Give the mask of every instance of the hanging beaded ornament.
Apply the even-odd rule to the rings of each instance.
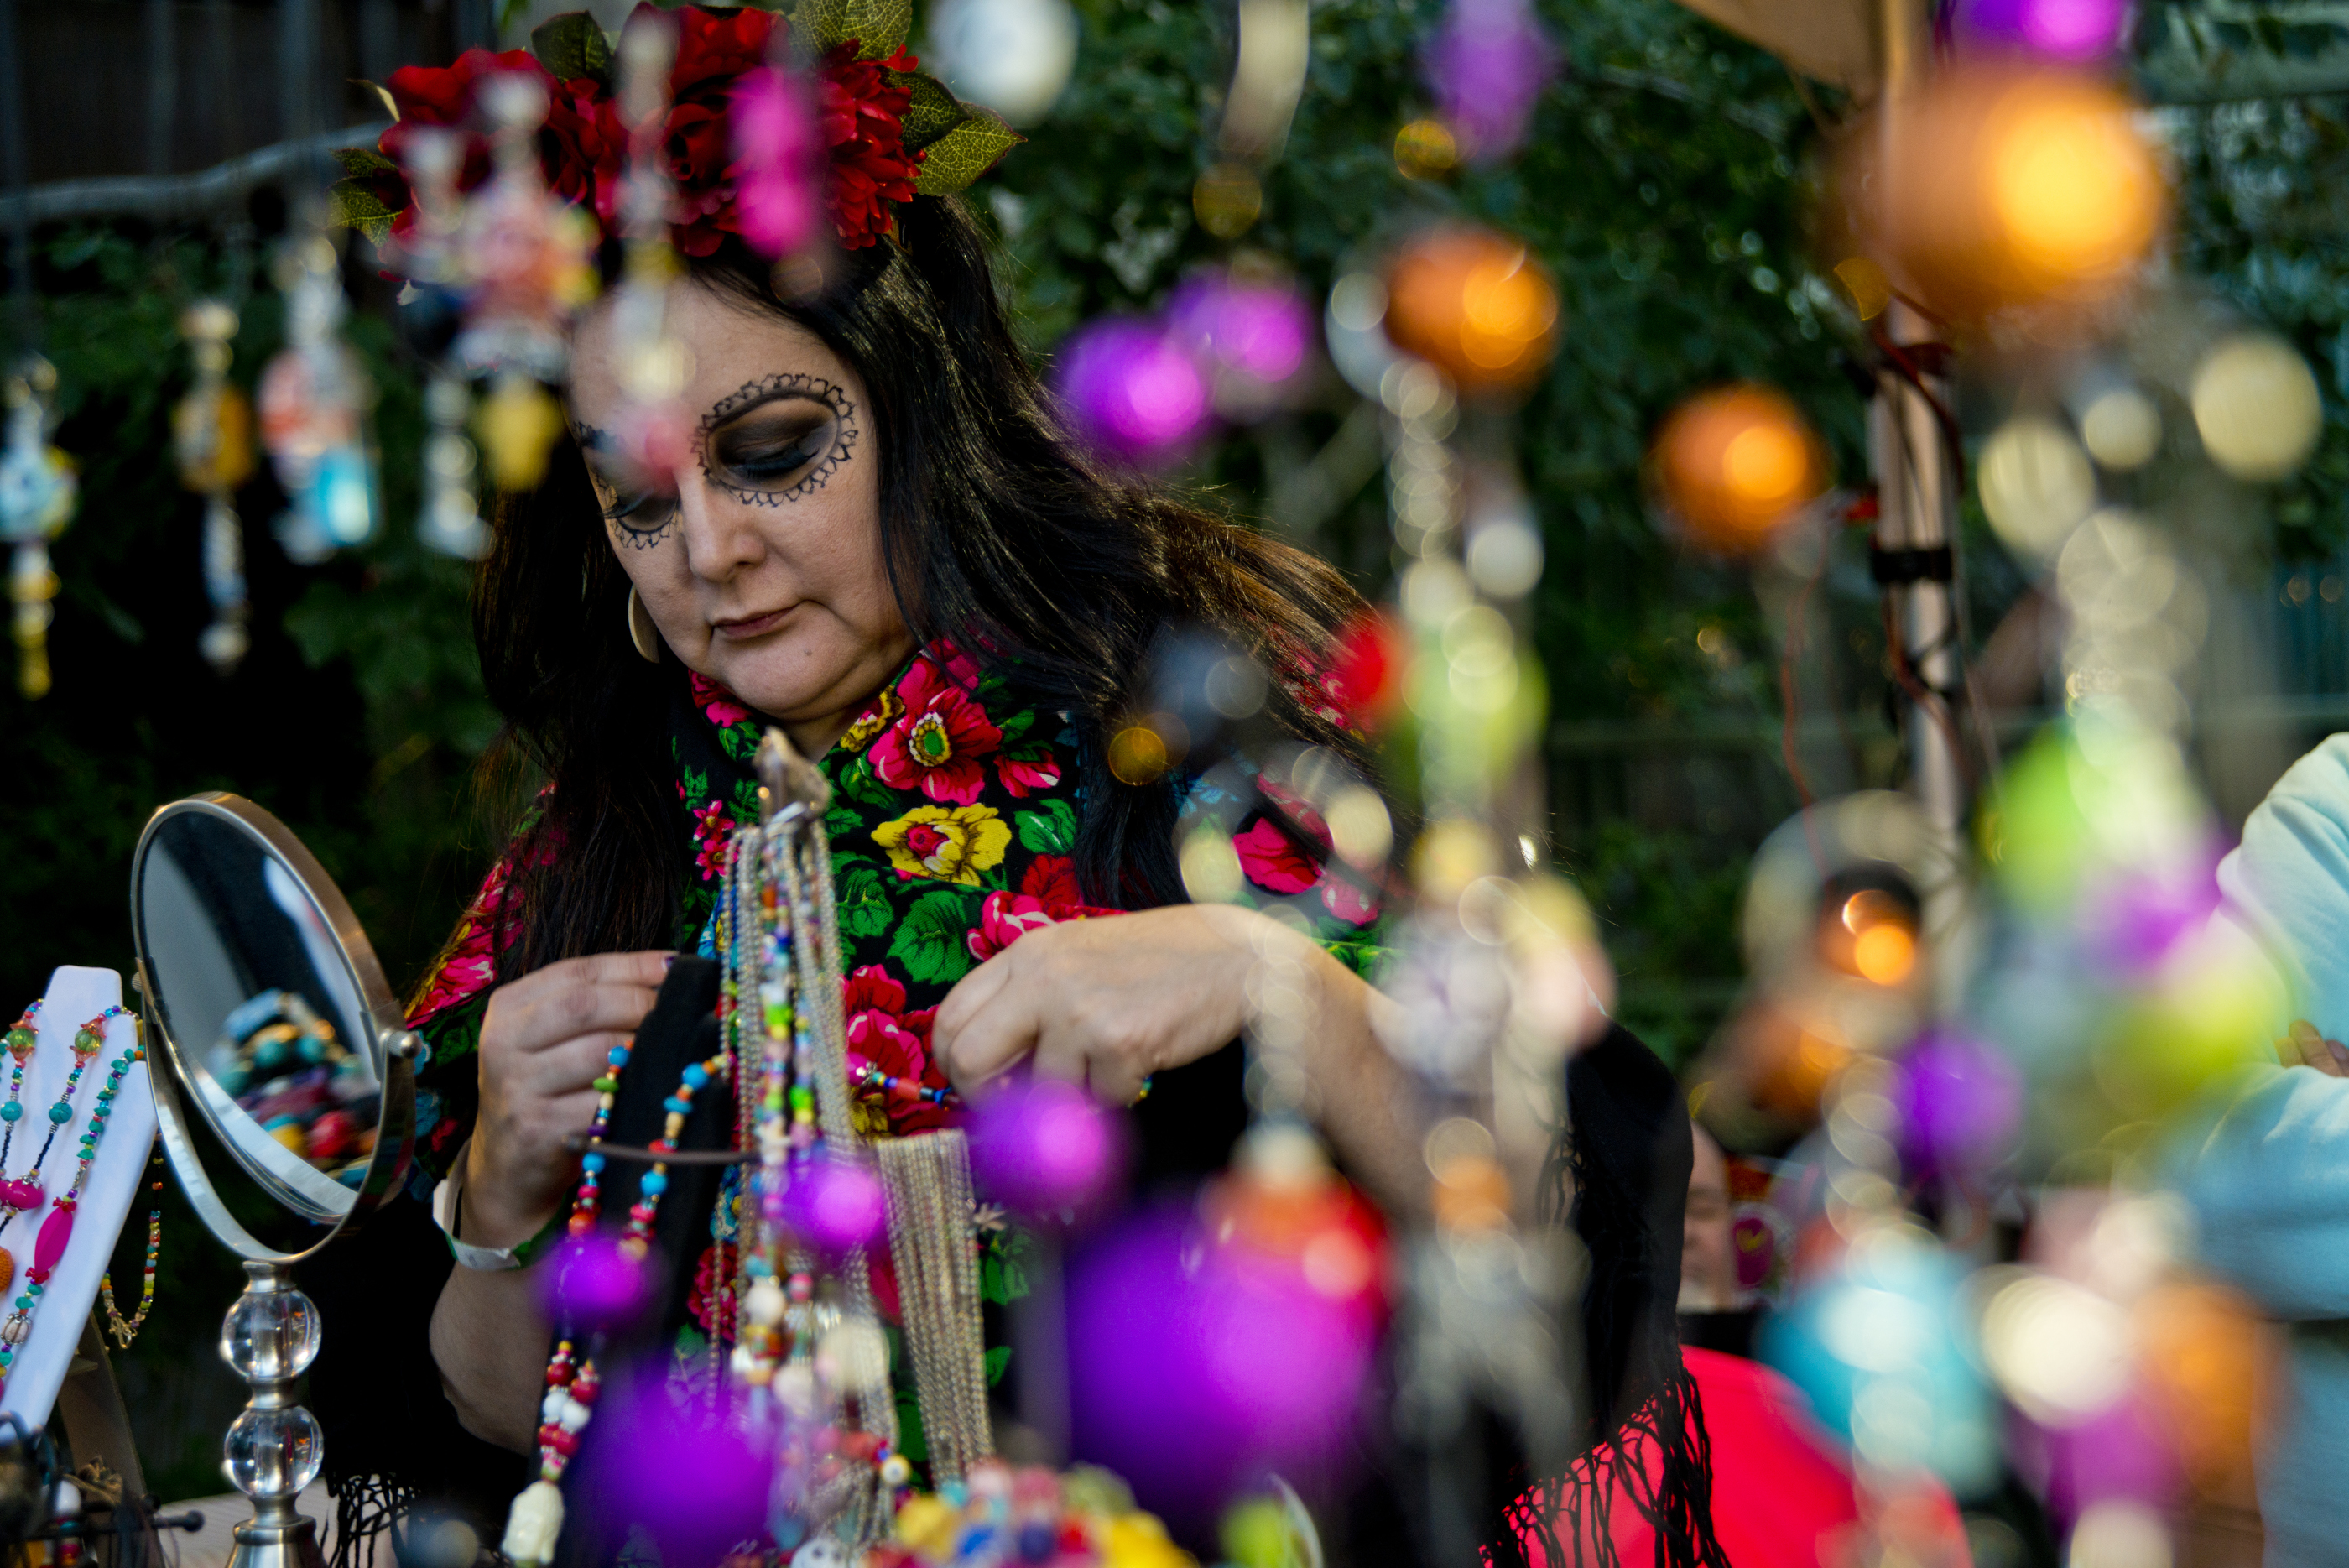
[[[4,1387],[16,1358],[30,1332],[31,1323],[49,1280],[68,1245],[80,1200],[124,1076],[134,1063],[144,1060],[143,1045],[136,1043],[136,1021],[133,1017],[134,1043],[114,1064],[96,1099],[85,1132],[80,1136],[78,1166],[69,1189],[55,1199],[36,1240],[32,1266],[26,1272],[24,1293],[15,1298],[13,1311],[0,1327],[0,1389]],[[87,1061],[103,1048],[111,1019],[134,1016],[120,1006],[111,1007],[76,1033],[74,1079],[78,1079]],[[69,1118],[70,1080],[67,1096],[50,1113],[53,1125],[61,1126]],[[93,1042],[87,1055],[81,1047],[86,1037]]]
[[[233,673],[250,646],[242,523],[233,503],[233,492],[250,477],[254,466],[252,410],[242,393],[225,378],[232,358],[230,344],[239,328],[238,314],[223,301],[206,300],[191,306],[181,317],[180,330],[190,345],[198,379],[173,412],[174,446],[182,486],[205,497],[206,510],[202,554],[203,580],[214,617],[199,639],[202,655],[222,676]]]
[[[13,546],[10,580],[14,638],[18,649],[19,691],[31,700],[46,695],[53,684],[46,641],[58,584],[48,556],[47,542],[62,531],[73,515],[78,488],[73,468],[61,452],[48,443],[48,399],[56,388],[56,369],[45,359],[34,355],[7,377],[3,389],[6,408],[5,446],[0,446],[0,540]]]
[[[160,1247],[162,1180],[162,1152],[159,1142],[151,1158],[150,1190],[154,1194],[147,1220],[147,1235],[143,1262],[140,1300],[136,1314],[126,1319],[119,1309],[111,1282],[110,1270],[101,1276],[100,1292],[110,1331],[122,1349],[129,1349],[150,1314],[154,1302]]]
[[[290,244],[278,258],[277,281],[286,298],[289,344],[265,369],[260,388],[260,432],[292,505],[275,524],[280,544],[296,563],[316,564],[337,549],[364,544],[376,531],[378,510],[372,465],[364,441],[364,421],[372,389],[357,356],[336,334],[347,308],[336,245],[326,234],[315,233]]]

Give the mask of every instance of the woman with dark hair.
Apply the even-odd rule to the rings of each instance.
[[[1204,759],[1156,774],[1112,766],[1111,737],[1149,709],[1152,649],[1199,628],[1261,666],[1270,729],[1349,771],[1367,768],[1324,687],[1331,643],[1361,601],[1312,557],[1099,468],[1073,447],[1009,332],[981,237],[958,200],[850,179],[885,152],[916,169],[905,90],[843,44],[816,57],[827,132],[842,99],[831,202],[844,257],[820,294],[785,296],[769,264],[727,229],[733,178],[680,129],[685,108],[779,52],[767,13],[678,10],[670,151],[685,269],[667,293],[660,329],[688,368],[677,400],[697,422],[682,462],[626,460],[629,352],[609,306],[590,311],[574,335],[564,433],[537,489],[504,499],[476,585],[475,639],[511,751],[545,784],[409,1012],[432,1053],[419,1098],[419,1169],[449,1241],[437,1260],[395,1219],[362,1241],[398,1268],[421,1320],[360,1288],[347,1260],[333,1290],[387,1326],[317,1380],[347,1518],[368,1475],[403,1494],[514,1483],[482,1447],[525,1454],[536,1446],[549,1340],[525,1264],[560,1231],[608,1058],[642,1023],[675,954],[706,950],[728,829],[757,810],[750,752],[771,723],[827,777],[860,1132],[885,1137],[938,1124],[951,1089],[972,1097],[1022,1072],[1080,1081],[1115,1105],[1144,1100],[1143,1144],[1215,1160],[1246,1120],[1236,1052],[1252,965],[1288,962],[1319,1007],[1305,1046],[1332,1140],[1375,1181],[1388,1155],[1392,1070],[1371,1035],[1377,995],[1361,977],[1376,907],[1365,883],[1332,873],[1317,819],[1268,774],[1228,823],[1253,905],[1189,902],[1174,836]],[[540,143],[551,189],[593,197],[616,170],[581,165],[575,135],[609,86],[554,79],[521,52],[391,78],[403,119],[464,123],[464,85],[500,67],[545,75],[558,109]],[[703,1231],[699,1253],[669,1260],[682,1281],[724,1277],[722,1238]],[[695,1324],[722,1342],[730,1304],[696,1283]],[[365,1419],[335,1423],[337,1390],[367,1402]],[[382,1382],[399,1382],[400,1420],[381,1420]]]

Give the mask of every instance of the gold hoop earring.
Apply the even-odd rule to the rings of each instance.
[[[626,617],[629,638],[636,652],[647,661],[657,664],[660,659],[660,641],[657,628],[634,585],[631,585],[626,602]]]

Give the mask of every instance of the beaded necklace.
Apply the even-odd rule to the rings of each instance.
[[[5,1123],[5,1129],[0,1129],[0,1174],[3,1174],[16,1128],[23,1115],[22,1096],[28,1063],[37,1045],[36,1022],[45,999],[36,999],[5,1034],[5,1048],[14,1060],[7,1101],[0,1106],[0,1123]]]
[[[135,1042],[114,1064],[92,1109],[87,1129],[80,1137],[78,1165],[70,1189],[53,1201],[51,1212],[40,1229],[24,1293],[15,1299],[13,1311],[0,1328],[0,1388],[4,1386],[17,1352],[29,1334],[31,1321],[51,1276],[67,1247],[79,1202],[123,1078],[132,1064],[144,1060],[143,1045]],[[77,1078],[86,1059],[80,1053],[84,1038],[92,1039],[91,1055],[104,1046],[108,1023],[111,1018],[131,1016],[126,1009],[116,1005],[89,1023],[76,1034]],[[62,1125],[52,1109],[52,1122]]]
[[[110,1330],[123,1350],[130,1347],[151,1311],[155,1294],[160,1243],[163,1154],[159,1141],[150,1161],[150,1191],[155,1194],[149,1211],[140,1300],[136,1314],[126,1319],[119,1311],[112,1290],[110,1270],[101,1276],[100,1291]]]
[[[132,1015],[118,1003],[77,1029],[72,1043],[73,1065],[60,1096],[47,1112],[48,1129],[32,1164],[22,1177],[12,1179],[0,1179],[0,1228],[39,1206],[45,1194],[39,1174],[59,1130],[72,1120],[72,1102],[88,1064],[103,1047],[109,1019]],[[0,1290],[15,1279],[16,1260],[7,1249],[0,1247]],[[36,1260],[47,1241],[50,1227],[57,1222],[54,1212],[35,1241]],[[113,1096],[109,1094],[102,1096],[101,1112]],[[87,1148],[92,1141],[86,1132],[81,1142]],[[103,1128],[102,1116],[91,1125]],[[21,1101],[10,1102],[21,1110]],[[64,1229],[70,1231],[69,1216]],[[62,1252],[62,1237],[57,1250]]]
[[[594,1341],[582,1347],[574,1330],[566,1324],[548,1365],[537,1439],[541,1462],[538,1479],[516,1497],[510,1512],[502,1550],[521,1568],[533,1568],[546,1561],[560,1532],[564,1511],[559,1485],[591,1417],[600,1387]],[[582,1182],[567,1225],[574,1239],[592,1231],[600,1213],[600,1177],[608,1158],[600,1150],[629,1049],[616,1046],[607,1059],[611,1071],[595,1082],[599,1103],[582,1161]],[[655,1160],[640,1179],[637,1199],[630,1207],[620,1246],[628,1261],[640,1265],[650,1249],[660,1201],[667,1184],[667,1162]],[[665,1100],[665,1134],[647,1147],[657,1154],[674,1152],[697,1092],[725,1072],[728,1060],[722,1052],[685,1068],[678,1090]]]

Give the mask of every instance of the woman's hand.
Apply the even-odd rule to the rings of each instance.
[[[609,1053],[626,1043],[650,1010],[672,954],[643,950],[562,961],[494,990],[485,1012],[479,1044],[480,1113],[467,1157],[462,1220],[465,1241],[489,1246],[514,1246],[534,1234],[559,1208],[577,1162],[564,1142],[589,1130],[598,1099],[592,1083],[608,1070]]]
[[[2311,1023],[2297,1019],[2290,1025],[2288,1033],[2274,1043],[2283,1066],[2305,1065],[2331,1077],[2349,1077],[2349,1048],[2324,1037]]]
[[[933,1046],[950,1080],[967,1096],[984,1096],[989,1085],[1027,1061],[1036,1074],[1084,1085],[1109,1104],[1131,1104],[1150,1075],[1201,1059],[1238,1036],[1247,1020],[1246,982],[1261,938],[1289,939],[1292,934],[1260,914],[1226,906],[1185,905],[1039,927],[959,981],[936,1012]]]

